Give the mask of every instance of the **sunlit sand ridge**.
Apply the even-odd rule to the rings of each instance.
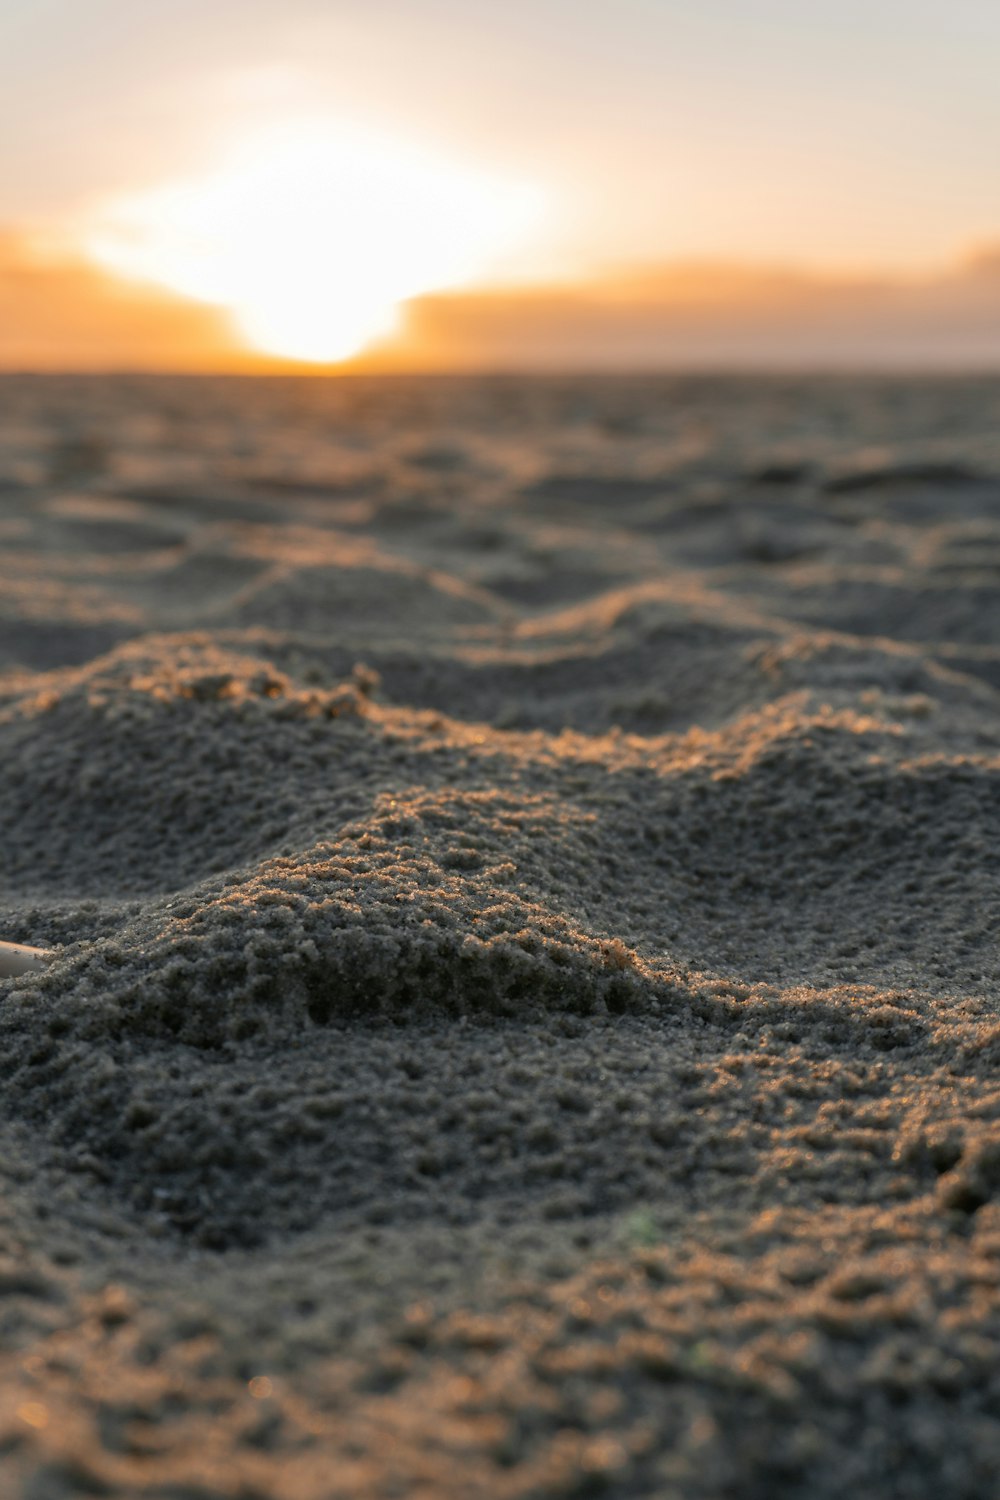
[[[991,1493],[1000,1453],[993,1384],[1000,1339],[1000,1021],[995,923],[999,827],[1000,383],[681,380],[201,381],[125,379],[0,382],[0,936],[54,950],[44,971],[0,979],[1,1472],[11,1495],[295,1500],[570,1496],[980,1497]]]

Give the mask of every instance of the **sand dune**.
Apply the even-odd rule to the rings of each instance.
[[[0,381],[0,824],[0,937],[56,949],[46,973],[0,981],[2,1252],[0,1259],[0,1468],[24,1497],[358,1497],[986,1495],[1000,1457],[995,1373],[1000,1342],[1000,1022],[996,920],[1000,881],[1000,384],[994,381],[491,380],[197,381],[63,378]]]

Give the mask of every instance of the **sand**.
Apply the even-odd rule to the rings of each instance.
[[[1000,1457],[1000,853],[1000,381],[571,379],[273,381],[10,377],[0,381],[0,939],[54,948],[48,970],[0,983],[0,1494],[32,1500],[95,1495],[170,1500],[367,1500],[371,1498],[976,1496],[994,1493]]]

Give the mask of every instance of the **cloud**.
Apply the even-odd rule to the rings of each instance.
[[[619,270],[576,286],[467,290],[420,298],[406,305],[401,332],[344,368],[469,370],[901,368],[905,369],[1000,368],[1000,246],[985,246],[937,275],[916,278],[823,276],[792,268],[710,264],[668,264]],[[146,286],[118,280],[67,254],[40,253],[12,230],[0,236],[0,368],[12,369],[280,370],[302,368],[243,348],[225,313]]]
[[[213,310],[148,288],[123,283],[70,256],[39,252],[18,233],[0,231],[0,368],[32,370],[61,369],[200,369],[234,367],[244,359],[223,316]]]
[[[460,366],[491,365],[506,368],[705,368],[1000,367],[1000,248],[986,248],[950,270],[923,279],[821,276],[790,268],[765,268],[704,264],[654,266],[608,276],[585,287],[471,295],[461,293],[424,299],[409,308],[408,349],[416,363],[421,350],[434,351],[435,362]]]

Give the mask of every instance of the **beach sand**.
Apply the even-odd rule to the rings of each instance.
[[[28,1500],[97,1496],[176,1500],[574,1497],[988,1496],[1000,1472],[1000,608],[1000,380],[565,379],[269,381],[10,377],[0,380],[0,938],[54,948],[47,971],[0,982],[0,1494]]]

